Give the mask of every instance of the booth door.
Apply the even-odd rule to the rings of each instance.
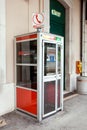
[[[43,43],[43,117],[44,117],[51,114],[56,112],[60,107],[61,95],[61,47],[59,47],[58,43],[54,43],[45,41]]]

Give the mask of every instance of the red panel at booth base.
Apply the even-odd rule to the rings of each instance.
[[[17,108],[21,109],[27,112],[31,113],[35,115],[37,115],[37,92],[30,90],[28,90],[20,88],[16,88],[17,93],[16,97],[17,95],[16,99],[17,97]]]

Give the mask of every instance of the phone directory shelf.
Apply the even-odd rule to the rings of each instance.
[[[41,121],[43,118],[48,116],[58,111],[63,109],[63,47],[64,41],[63,37],[56,35],[45,33],[38,32],[40,33],[34,32],[36,33],[32,33],[18,36],[15,37],[15,74],[16,94],[16,109],[29,114],[30,115],[32,115],[37,118],[37,120]]]

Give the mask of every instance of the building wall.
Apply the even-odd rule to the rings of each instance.
[[[5,0],[1,1],[0,2],[0,115],[4,113],[2,112],[6,110],[5,109],[3,106],[5,106],[3,105],[7,103],[3,102],[7,99],[4,97],[4,91],[5,91],[3,87],[3,86],[6,82],[6,26],[5,15],[6,17],[5,10]]]
[[[43,0],[37,0],[37,2],[34,1],[36,0],[3,0],[0,5],[0,46],[1,44],[0,51],[0,107],[0,115],[7,113],[15,109],[15,94],[14,75],[14,65],[15,67],[14,60],[14,48],[13,44],[14,40],[14,36],[22,34],[31,32],[36,31],[32,26],[32,13],[37,12],[44,12],[45,16],[45,29],[43,29],[47,32],[49,32],[49,27],[50,29],[49,22],[49,0],[44,0],[44,2],[43,4]],[[66,82],[67,90],[71,91],[75,89],[76,87],[76,77],[77,75],[75,73],[75,61],[80,59],[80,1],[78,0],[62,0],[62,2],[64,5],[66,9],[67,14],[66,25],[66,35],[66,54],[67,60],[65,66],[66,64]]]
[[[7,48],[6,46],[7,51],[6,49],[7,58],[6,56],[7,62],[6,60],[7,64],[7,82],[14,82],[14,60],[13,53],[14,49],[13,44],[14,36],[35,31],[35,29],[33,29],[32,22],[32,14],[35,12],[39,12],[39,0],[35,3],[35,1],[33,0],[7,0],[6,5],[6,31],[7,29],[6,34],[6,42]]]
[[[6,62],[6,46],[7,48],[6,41],[6,1],[4,0],[2,1],[0,1],[0,115],[2,115],[13,110],[14,110],[14,85],[12,83],[10,84],[7,83],[6,76],[7,63]],[[11,48],[9,46],[9,52]]]
[[[78,78],[75,78],[79,75],[76,74],[76,61],[80,60],[80,1],[78,0],[58,0],[65,6],[66,10],[66,24],[65,39],[65,89],[68,91],[72,91],[76,89],[77,88],[76,83],[76,79]]]
[[[6,56],[7,70],[7,74],[6,72],[7,76],[7,82],[12,83],[14,82],[14,55],[13,57],[14,48],[13,46],[14,36],[24,33],[28,33],[28,29],[29,25],[28,20],[28,2],[23,0],[22,1],[20,0],[7,0],[6,3]]]
[[[73,17],[72,20],[72,47],[71,45],[72,51],[72,67],[71,66],[72,72],[75,72],[75,63],[73,63],[74,62],[80,59],[80,1],[79,0],[75,0],[73,1],[73,5],[72,10],[73,8],[72,17]],[[73,65],[74,64],[74,67]]]
[[[80,60],[80,39],[81,41],[80,36],[80,28],[81,30],[80,25],[80,15],[81,17],[80,12],[80,1],[78,0],[73,0],[72,9],[71,7],[72,12],[71,10],[72,14],[71,12],[71,44],[70,51],[71,49],[70,61],[71,65],[70,63],[70,73],[69,71],[70,75],[70,91],[75,90],[77,87],[76,80],[77,82],[77,77],[78,75],[76,73],[76,61]]]
[[[15,93],[14,76],[14,65],[15,67],[14,58],[14,36],[35,31],[32,26],[32,13],[37,12],[39,12],[39,0],[38,0],[35,5],[35,1],[33,0],[2,0],[4,1],[0,1],[0,47],[1,45],[0,50],[0,115],[2,115],[11,111],[14,110],[15,106]]]
[[[76,71],[76,61],[80,60],[80,1],[78,0],[58,0],[59,2],[63,4],[66,10],[66,23],[65,40],[65,87],[67,91],[72,91],[76,89],[76,77],[79,76],[75,73]],[[44,12],[48,17],[49,15],[49,10],[50,6],[49,8],[50,0],[46,4],[46,0],[43,1],[45,1],[44,4]],[[48,25],[49,25],[49,19],[46,19],[46,23],[45,28],[47,24]],[[49,30],[50,26],[48,26],[48,28],[44,29],[49,32]]]
[[[5,12],[5,0],[1,1],[0,2],[0,6],[1,4],[0,11],[0,83],[5,83],[6,81],[6,26],[5,15],[6,17]]]
[[[37,0],[36,2],[33,0],[29,0],[29,9],[28,13],[29,17],[29,32],[32,32],[37,31],[33,28],[32,23],[32,14],[35,13],[39,13],[40,9],[40,2],[38,2],[42,0]]]
[[[86,6],[85,6],[87,1],[85,0],[83,0],[83,12],[82,25],[82,74],[83,76],[87,76],[87,20],[85,18],[85,13],[86,13],[85,11]]]

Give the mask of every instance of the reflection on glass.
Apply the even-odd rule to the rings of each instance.
[[[58,81],[57,92],[57,108],[60,108],[60,80],[61,82],[60,78]]]
[[[56,73],[56,45],[51,43],[43,43],[45,44],[44,49],[44,73],[45,77],[47,75],[52,75]]]
[[[46,114],[55,110],[55,81],[51,81],[49,82],[45,82],[44,85],[44,114]]]
[[[16,44],[16,51],[17,49],[16,55],[17,59],[17,63],[37,63],[37,41],[35,40],[31,41],[29,41],[21,42]]]
[[[20,86],[28,88],[37,89],[37,67],[33,66],[17,66],[17,85]]]
[[[58,74],[61,74],[61,47],[59,45],[58,50]]]

